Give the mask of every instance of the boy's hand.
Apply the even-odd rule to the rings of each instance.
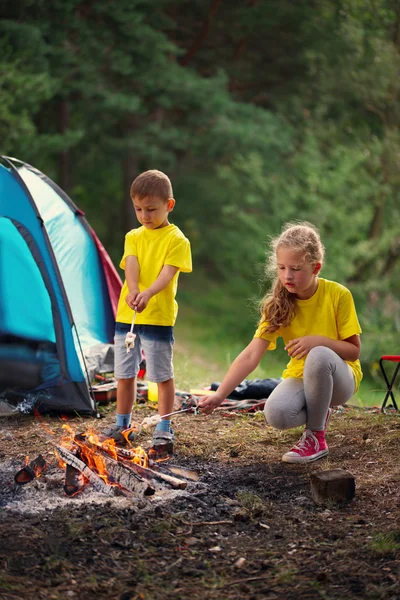
[[[320,345],[324,345],[323,342],[323,336],[313,335],[302,337],[289,341],[285,348],[288,353],[290,357],[298,359],[304,358],[310,351],[313,348]]]
[[[201,398],[198,404],[198,408],[201,413],[208,415],[212,413],[217,407],[221,405],[225,398],[219,396],[217,393],[211,395],[205,396]]]
[[[146,290],[136,295],[135,299],[136,309],[138,313],[142,312],[146,307],[148,303],[152,296],[151,292],[148,291],[150,290]]]
[[[139,289],[129,292],[125,300],[128,305],[131,309],[135,309],[136,305],[136,299],[139,293]]]

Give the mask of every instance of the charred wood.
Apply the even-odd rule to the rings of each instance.
[[[63,461],[68,465],[73,467],[82,473],[87,480],[91,483],[95,490],[110,495],[114,492],[112,486],[108,485],[81,460],[70,451],[60,446],[56,446],[57,452]]]
[[[163,443],[159,444],[155,444],[149,448],[148,454],[149,458],[153,460],[153,461],[162,460],[169,458],[173,456],[173,443],[170,441]]]
[[[27,465],[17,472],[14,478],[15,482],[19,485],[24,485],[31,482],[42,474],[47,467],[46,462],[42,455],[38,455],[38,457],[33,460]]]
[[[82,473],[77,469],[68,463],[66,467],[65,479],[64,490],[67,496],[73,496],[79,492],[82,491],[85,486],[85,479]]]
[[[144,477],[158,481],[164,483],[168,483],[172,488],[177,489],[186,489],[187,485],[187,482],[174,476],[139,465],[134,463],[127,462],[123,458],[123,464],[138,473]]]
[[[126,464],[116,460],[103,451],[102,454],[104,457],[108,472],[114,482],[130,491],[143,494],[145,496],[150,496],[155,494],[155,488],[150,483],[135,470],[131,469],[129,464]]]
[[[120,448],[116,448],[116,453],[118,458],[118,462],[113,459],[116,463],[148,480],[154,480],[163,483],[167,483],[172,487],[176,489],[185,489],[187,486],[187,482],[174,476],[157,471],[140,465],[133,462],[136,454],[133,450]],[[90,449],[95,449],[95,451],[99,452],[104,456],[111,457],[104,448],[87,440],[82,435],[74,437],[78,444],[85,444]]]
[[[141,493],[145,496],[152,496],[155,492],[155,488],[147,482],[152,477],[145,477],[137,470],[131,468],[131,463],[121,460],[117,460],[108,453],[104,448],[85,439],[85,435],[78,435],[74,437],[82,453],[85,448],[90,452],[98,453],[104,460],[107,471],[112,481],[116,483],[130,491],[137,493]]]

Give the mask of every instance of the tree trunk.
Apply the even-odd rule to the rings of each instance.
[[[383,216],[385,201],[385,197],[380,197],[377,201],[375,207],[373,218],[372,218],[368,235],[368,240],[375,239],[380,237],[382,231],[383,221]]]
[[[138,225],[135,215],[130,194],[130,188],[133,181],[139,173],[138,163],[137,159],[131,156],[126,157],[122,162],[123,184],[123,206],[121,214],[121,230],[125,233]]]

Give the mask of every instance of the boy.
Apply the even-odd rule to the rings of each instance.
[[[169,223],[168,217],[175,205],[171,182],[165,174],[157,170],[150,170],[139,175],[132,184],[130,191],[136,216],[141,226],[126,233],[124,253],[120,266],[125,272],[126,278],[121,292],[117,310],[115,334],[115,376],[118,381],[116,424],[102,432],[104,436],[111,437],[118,443],[126,442],[122,432],[130,426],[132,409],[136,394],[136,378],[141,360],[142,348],[145,352],[147,379],[158,384],[158,411],[161,416],[173,411],[175,392],[172,358],[173,354],[173,327],[176,319],[178,306],[175,300],[179,272],[192,272],[190,243],[177,226]],[[173,439],[170,419],[163,419],[156,427],[153,438],[153,445],[165,443]],[[135,309],[136,311],[134,347],[128,353],[124,342],[132,322]]]

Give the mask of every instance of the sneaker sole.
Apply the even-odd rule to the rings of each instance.
[[[329,453],[328,449],[327,449],[309,457],[307,457],[296,455],[289,456],[286,454],[282,456],[282,460],[283,462],[292,463],[307,463],[315,461],[324,457]]]

